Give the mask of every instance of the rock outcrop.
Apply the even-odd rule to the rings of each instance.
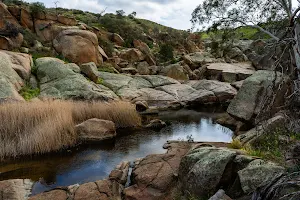
[[[98,85],[92,82],[90,82],[82,75],[75,72],[67,66],[70,64],[66,64],[62,61],[58,59],[54,58],[49,58],[45,57],[36,60],[37,73],[37,77],[40,82],[40,89],[41,91],[40,96],[43,97],[65,99],[76,99],[95,100],[97,99],[102,100],[106,100],[118,98],[112,91],[102,85]]]
[[[267,97],[269,99],[267,107],[271,108],[269,112],[274,114],[278,111],[279,107],[284,106],[284,98],[289,94],[290,88],[290,82],[289,78],[279,72],[261,70],[256,72],[244,81],[242,86],[237,95],[231,102],[227,110],[229,114],[238,119],[244,121],[253,122],[254,118],[260,113],[266,104]],[[277,93],[273,93],[274,90]]]
[[[31,73],[31,69],[33,65],[33,63],[32,56],[28,54],[14,52],[8,51],[0,51],[0,54],[5,54],[10,58],[11,66],[23,80],[28,81],[30,77]]]
[[[142,159],[135,162],[135,166],[132,172],[131,178],[132,180],[132,185],[124,190],[125,200],[153,200],[166,199],[175,192],[176,188],[177,179],[179,166],[181,158],[184,156],[191,147],[189,143],[176,143],[164,146],[169,149],[166,154],[160,154],[150,155]]]
[[[150,105],[155,105],[161,107],[167,107],[175,103],[185,106],[192,106],[210,103],[225,103],[231,100],[237,93],[236,89],[232,87],[229,83],[225,83],[211,80],[189,81],[185,84],[182,84],[174,79],[165,76],[157,75],[131,76],[118,74],[113,74],[105,72],[99,72],[99,77],[103,80],[102,84],[110,89],[123,99],[129,100],[133,102],[142,101],[146,101]]]
[[[103,62],[102,54],[98,45],[98,41],[97,36],[93,33],[89,31],[74,29],[68,29],[70,30],[65,30],[59,33],[53,41],[53,45],[56,51],[64,57],[72,62],[80,65],[85,63],[94,62],[99,67]]]
[[[232,162],[236,155],[235,151],[225,149],[210,147],[205,147],[192,150],[185,156],[183,158],[180,164],[179,173],[179,179],[181,186],[182,191],[190,192],[194,196],[201,198],[206,196],[207,194],[211,194],[215,193],[218,188],[222,178],[225,170],[228,163]]]
[[[255,71],[255,69],[253,68],[251,63],[236,63],[232,64],[224,63],[211,63],[206,66],[206,75],[207,79],[218,80],[231,83],[238,81],[244,80],[245,79],[252,75]]]
[[[284,168],[276,164],[247,156],[243,155],[239,155],[237,151],[224,148],[208,147],[203,147],[196,147],[188,152],[182,159],[179,169],[179,183],[181,190],[185,195],[199,198],[203,198],[207,196],[207,194],[213,194],[221,188],[226,191],[226,194],[235,199],[243,197],[254,192],[256,188],[265,186],[272,182],[273,178],[282,174],[285,170]]]

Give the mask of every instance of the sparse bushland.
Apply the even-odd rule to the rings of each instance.
[[[0,160],[2,160],[10,157],[14,158],[25,155],[40,154],[56,151],[75,145],[77,141],[77,135],[74,129],[75,125],[92,118],[96,118],[110,120],[115,123],[117,128],[128,127],[134,127],[139,126],[141,122],[140,118],[133,105],[127,102],[90,102],[52,101],[47,102],[21,103],[13,103],[0,105],[0,118],[1,122],[0,129]]]

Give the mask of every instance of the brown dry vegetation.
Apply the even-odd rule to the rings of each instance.
[[[74,145],[77,141],[77,135],[74,129],[75,125],[91,118],[96,118],[110,120],[115,122],[117,128],[140,126],[140,118],[133,105],[127,102],[112,102],[108,103],[104,102],[95,102],[91,103],[83,102],[57,101],[48,101],[50,102],[20,103],[4,104],[0,106],[0,161],[7,157],[16,157],[22,155],[40,154],[54,151]]]

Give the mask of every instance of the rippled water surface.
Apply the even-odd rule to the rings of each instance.
[[[0,165],[0,180],[19,178],[29,178],[36,182],[34,186],[33,195],[58,186],[63,186],[99,180],[107,177],[111,170],[122,161],[132,161],[138,158],[144,157],[149,154],[163,153],[166,151],[162,147],[167,140],[178,140],[176,139],[186,140],[189,135],[196,141],[219,142],[230,142],[232,139],[232,131],[222,126],[215,123],[213,119],[219,112],[215,110],[205,112],[189,110],[180,110],[160,113],[158,117],[163,120],[169,122],[169,126],[163,129],[158,132],[150,130],[135,131],[125,130],[118,130],[118,137],[113,141],[108,144],[101,144],[89,146],[82,146],[75,149],[68,150],[67,152],[39,157],[22,159],[14,163],[4,164]]]

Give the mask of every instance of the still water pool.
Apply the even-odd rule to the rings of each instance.
[[[170,125],[160,131],[144,130],[118,130],[118,137],[113,141],[106,144],[83,146],[77,148],[71,149],[66,152],[18,160],[17,161],[0,165],[0,180],[19,178],[28,178],[36,182],[32,192],[36,194],[58,186],[66,186],[99,180],[107,177],[111,170],[122,161],[134,161],[135,159],[144,157],[149,154],[165,153],[165,150],[161,147],[169,140],[185,140],[189,137],[194,139],[194,141],[217,142],[230,142],[232,139],[232,131],[214,122],[214,118],[221,112],[217,109],[206,111],[184,110],[164,112],[160,113],[158,117],[163,120],[169,122]]]

